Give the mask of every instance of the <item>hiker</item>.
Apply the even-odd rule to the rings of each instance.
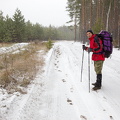
[[[87,46],[83,45],[83,50],[85,50],[89,52],[93,52],[92,57],[93,62],[94,60],[94,69],[96,73],[96,82],[94,83],[91,84],[95,86],[91,89],[96,90],[101,89],[102,83],[102,71],[103,65],[105,58],[104,54],[103,53],[103,49],[102,40],[95,35],[97,34],[93,34],[93,31],[92,30],[88,30],[86,33],[87,36],[90,41],[90,47],[85,47]]]

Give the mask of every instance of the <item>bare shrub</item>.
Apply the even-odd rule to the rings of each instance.
[[[22,91],[22,88],[26,88],[31,82],[35,77],[38,71],[41,67],[41,72],[42,70],[42,66],[44,65],[44,61],[43,56],[47,50],[46,46],[44,42],[38,42],[38,40],[36,44],[36,42],[32,42],[27,46],[23,49],[25,50],[19,50],[21,51],[13,54],[11,51],[11,53],[3,54],[0,57],[1,64],[0,65],[0,71],[1,69],[0,76],[0,85],[11,93],[10,91],[15,92],[17,90],[19,92],[24,93],[26,92]],[[45,52],[39,56],[38,55],[38,51],[39,51],[42,50]]]

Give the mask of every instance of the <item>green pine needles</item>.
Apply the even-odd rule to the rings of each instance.
[[[46,47],[49,49],[51,49],[53,45],[53,43],[51,39],[49,37],[47,44],[46,42]]]

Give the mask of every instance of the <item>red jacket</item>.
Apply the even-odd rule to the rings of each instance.
[[[89,38],[90,42],[90,47],[92,50],[93,54],[92,55],[92,59],[93,61],[97,61],[101,60],[104,61],[105,59],[104,55],[102,50],[103,50],[102,40],[97,37],[94,37],[96,36],[94,33],[94,35],[93,34],[91,38]]]

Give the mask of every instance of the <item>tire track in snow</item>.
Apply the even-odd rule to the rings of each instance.
[[[71,70],[69,74],[69,72],[67,72],[68,67],[66,70],[66,67],[63,66],[62,68],[62,72],[64,72],[64,74],[68,74],[66,75],[68,76],[64,78],[66,81],[67,94],[68,98],[67,96],[67,101],[69,101],[73,106],[73,108],[76,112],[78,117],[79,115],[80,117],[79,109],[78,111],[79,107],[77,106],[81,106],[80,110],[81,109],[82,109],[82,113],[86,114],[85,113],[86,110],[84,105],[82,101],[78,101],[81,99],[78,97],[76,98],[75,100],[73,96],[74,92],[73,88],[72,86],[71,88],[72,84],[70,82],[71,77],[67,77],[69,76],[71,76],[71,72],[72,74]],[[71,69],[72,70],[73,70],[71,64],[71,62],[70,57],[74,57],[73,56],[69,56],[68,51],[66,48],[65,51],[62,45],[63,57],[66,57],[66,62],[64,61],[66,66],[70,67]],[[72,94],[71,89],[72,88],[73,92]],[[78,100],[77,103],[76,105],[76,100]],[[78,95],[79,94],[76,95],[77,97]],[[76,60],[75,58],[74,60]]]
[[[49,105],[52,106],[50,107],[56,110],[54,111],[53,111],[49,114],[48,115],[47,117],[46,115],[46,120],[48,119],[49,120],[55,120],[55,117],[54,117],[56,113],[56,119],[59,120],[67,120],[65,119],[69,118],[69,120],[71,120],[74,118],[72,117],[71,119],[70,115],[67,115],[71,112],[70,111],[74,111],[74,114],[76,114],[73,107],[71,110],[71,104],[70,106],[67,102],[67,99],[70,98],[68,94],[69,92],[70,94],[70,88],[67,87],[63,85],[62,79],[65,78],[66,75],[67,74],[62,72],[66,72],[62,70],[64,69],[61,69],[61,65],[60,60],[61,58],[59,54],[59,57],[57,52],[55,52],[55,57],[54,55],[53,60],[52,62],[50,66],[52,66],[51,68],[53,69],[51,70],[49,79],[51,80],[50,78],[54,72],[54,76],[55,76],[57,81],[53,81],[55,82],[51,84],[55,84],[54,88],[52,92],[49,92],[53,94],[52,100],[53,104]],[[55,63],[53,63],[57,61],[60,61],[56,63],[58,66],[58,69],[62,71],[60,72],[56,70],[54,70],[55,65],[54,67],[54,65]],[[68,112],[68,108],[66,112],[65,106],[69,108],[69,110]],[[60,84],[62,84],[61,86],[63,87],[59,87]],[[61,53],[62,55],[64,54],[62,53]],[[76,116],[73,117],[76,118]],[[58,48],[57,46],[56,49]],[[56,61],[54,61],[55,60],[56,58]],[[58,51],[57,49],[56,51]],[[55,99],[56,98],[58,99]],[[58,106],[60,107],[57,107]]]

